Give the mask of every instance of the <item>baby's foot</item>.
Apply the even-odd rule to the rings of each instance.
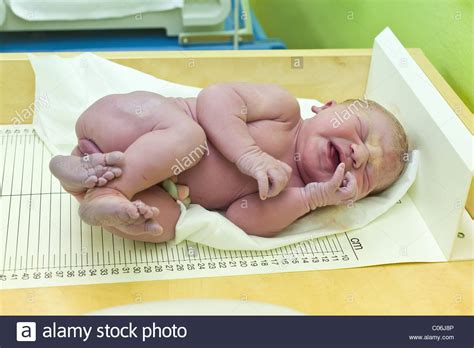
[[[50,169],[54,176],[58,178],[66,191],[70,192],[82,192],[90,188],[103,186],[115,178],[121,176],[122,172],[121,166],[123,165],[124,159],[124,154],[118,151],[107,153],[96,153],[87,155],[83,157],[73,156],[55,156],[50,163]]]
[[[135,234],[148,233],[161,234],[163,231],[162,227],[155,221],[159,213],[159,209],[155,207],[151,207],[138,200],[132,202],[116,190],[108,188],[101,188],[89,190],[81,203],[79,210],[79,214],[84,221],[92,225],[107,226],[111,226],[128,233]]]

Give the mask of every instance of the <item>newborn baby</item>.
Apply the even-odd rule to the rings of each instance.
[[[404,166],[403,154],[407,152],[407,141],[403,128],[393,115],[376,103],[368,100],[349,100],[339,104],[332,100],[321,107],[312,106],[314,117],[303,120],[295,97],[277,85],[234,82],[215,84],[204,88],[196,98],[171,98],[144,91],[106,96],[95,102],[79,118],[76,125],[78,144],[71,156],[55,156],[49,167],[65,189],[80,201],[79,215],[87,223],[100,226],[122,237],[151,242],[161,242],[173,239],[180,209],[175,199],[199,204],[208,209],[224,210],[227,218],[249,234],[267,237],[273,236],[297,219],[313,210],[327,205],[350,204],[366,196],[386,189],[398,178]]]

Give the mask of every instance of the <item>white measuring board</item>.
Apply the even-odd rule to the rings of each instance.
[[[77,213],[79,205],[73,197],[62,189],[58,180],[51,175],[48,165],[52,156],[31,126],[0,126],[0,168],[1,182],[0,211],[0,285],[2,289],[33,287],[166,279],[297,271],[361,266],[358,254],[363,250],[361,238],[349,233],[320,238],[268,251],[223,251],[185,241],[177,245],[173,243],[155,244],[129,240],[118,237],[98,227],[92,227],[81,221]]]

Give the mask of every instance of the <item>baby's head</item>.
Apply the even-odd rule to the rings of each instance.
[[[405,166],[404,157],[408,150],[407,138],[402,126],[394,116],[384,108],[375,102],[368,100],[348,100],[339,104],[333,101],[327,103],[321,107],[312,106],[312,111],[317,115],[304,121],[298,135],[297,150],[301,158],[297,165],[303,179],[307,183],[328,181],[334,173],[335,169],[340,162],[345,162],[345,171],[350,171],[357,179],[358,193],[357,199],[383,191],[396,181]]]

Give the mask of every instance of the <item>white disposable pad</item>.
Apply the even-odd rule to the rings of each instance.
[[[107,94],[128,92],[136,90],[146,90],[156,92],[166,96],[196,96],[201,89],[173,83],[147,75],[133,69],[122,66],[92,54],[84,54],[73,58],[61,58],[57,56],[30,56],[36,75],[36,95],[47,100],[48,106],[38,108],[34,120],[34,126],[45,143],[50,146],[54,155],[60,152],[69,153],[76,144],[77,139],[74,133],[74,125],[80,114],[94,101]],[[391,208],[406,192],[415,179],[418,157],[415,153],[405,172],[395,185],[383,193],[357,202],[352,206],[337,206],[320,209],[302,218],[287,228],[276,237],[266,238],[248,235],[218,212],[209,211],[194,203],[187,209],[181,205],[181,215],[176,226],[176,243],[187,240],[226,250],[259,250],[270,249],[318,237],[355,229],[366,225]],[[311,113],[310,106],[317,102],[310,100],[302,100],[301,108],[307,117]]]

